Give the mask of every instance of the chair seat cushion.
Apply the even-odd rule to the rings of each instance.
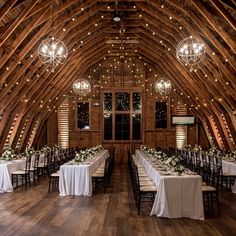
[[[51,176],[54,177],[59,177],[59,173],[55,172],[57,173],[52,173]]]
[[[41,168],[45,167],[44,164],[45,163],[40,163],[39,162],[38,167]]]
[[[102,172],[96,172],[92,174],[92,177],[104,177],[104,173]]]
[[[144,174],[139,174],[139,176],[138,174],[139,178],[145,178],[143,177],[148,178],[149,178],[148,175]]]
[[[228,173],[226,172],[221,175],[224,177],[236,177],[236,174]]]
[[[25,174],[25,171],[23,170],[18,170],[13,172],[12,173],[12,174],[21,175]]]
[[[202,191],[205,192],[209,192],[216,191],[216,188],[212,187],[213,186],[205,185],[207,186],[202,186]]]
[[[140,181],[140,186],[149,186],[153,185],[153,182],[148,180],[146,181]]]
[[[157,190],[156,186],[152,185],[148,186],[140,186],[140,190],[144,192],[153,192],[157,191]]]
[[[140,183],[142,181],[150,181],[152,180],[148,177],[139,177],[139,179]]]

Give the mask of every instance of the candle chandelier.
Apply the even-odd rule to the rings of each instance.
[[[53,37],[49,37],[41,42],[38,48],[38,55],[40,59],[43,63],[48,65],[52,68],[52,72],[54,72],[55,69],[58,65],[63,64],[64,64],[67,58],[68,54],[67,48],[63,42]],[[52,30],[54,27],[54,1],[52,1]]]
[[[73,84],[73,89],[76,94],[83,96],[87,95],[91,90],[91,86],[88,80],[82,79],[78,79],[80,80],[76,80]]]
[[[190,36],[190,37],[183,39],[178,45],[176,51],[176,56],[179,62],[184,65],[186,66],[190,66],[191,67],[197,64],[203,60],[205,53],[206,49],[205,44],[198,39],[194,37]]]
[[[169,92],[171,91],[172,84],[171,86],[171,81],[167,79],[163,78],[161,78],[157,80],[155,84],[155,88],[156,92],[162,95],[166,95],[170,93]]]
[[[52,68],[52,72],[54,72],[55,67],[59,65],[60,64],[64,64],[65,60],[66,61],[68,54],[67,48],[63,42],[53,37],[43,40],[39,46],[38,53],[39,57],[44,64],[49,64]]]
[[[193,67],[201,62],[204,58],[206,50],[206,47],[204,42],[195,37],[191,36],[186,38],[179,42],[176,49],[176,56],[179,62],[185,66],[189,66],[190,67],[190,71],[192,71]],[[194,25],[195,23],[192,19],[191,14],[192,16],[192,2],[188,0],[187,4],[189,8],[189,24]]]

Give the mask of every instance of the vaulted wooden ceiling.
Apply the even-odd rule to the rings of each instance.
[[[220,0],[137,0],[129,1],[59,0],[0,0],[0,7],[0,136],[0,151],[3,146],[7,137],[11,131],[9,143],[14,146],[18,141],[22,144],[28,140],[32,131],[38,123],[43,123],[47,118],[61,103],[71,88],[73,82],[90,67],[109,56],[116,55],[120,50],[122,34],[122,42],[128,55],[136,56],[166,74],[173,82],[183,100],[189,105],[193,107],[195,113],[215,136],[220,135],[219,146],[223,143],[224,147],[234,149],[236,141],[236,101],[236,78],[235,74],[236,64],[235,56],[236,48],[236,1]],[[175,55],[177,45],[182,39],[191,36],[195,36],[205,42],[207,50],[204,61],[192,71],[178,62]],[[42,40],[52,36],[61,40],[67,45],[69,53],[66,64],[56,67],[54,74],[49,67],[41,62],[38,57],[38,47]],[[117,13],[121,18],[121,22],[116,22],[112,19]]]

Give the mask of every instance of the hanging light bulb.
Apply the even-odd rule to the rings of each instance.
[[[155,84],[155,88],[156,92],[161,94],[162,95],[167,95],[171,90],[172,84],[171,86],[171,81],[164,78],[161,78],[157,80]]]
[[[84,79],[78,79],[80,80],[76,80],[73,84],[73,89],[76,94],[83,96],[87,95],[91,90],[91,86],[89,82],[90,81],[88,81]]]
[[[38,49],[38,54],[41,61],[45,64],[47,64],[51,66],[52,68],[52,72],[54,72],[55,67],[59,65],[60,64],[64,64],[67,58],[68,54],[67,48],[66,48],[65,44],[61,41],[52,37],[53,38],[48,38],[42,41]]]

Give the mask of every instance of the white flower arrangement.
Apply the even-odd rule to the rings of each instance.
[[[25,155],[28,156],[32,156],[35,152],[34,148],[30,148],[27,146],[25,150]]]
[[[187,145],[184,145],[183,149],[186,150],[191,150],[191,148],[192,148],[190,144],[185,144]]]
[[[184,167],[180,164],[180,160],[179,158],[175,156],[172,156],[168,158],[167,159],[165,162],[165,164],[171,168],[174,172],[178,172],[178,174],[180,174],[184,171]]]
[[[75,157],[75,161],[81,163],[87,160],[88,156],[85,151],[79,151],[81,152],[76,152]]]
[[[54,146],[53,144],[53,149],[56,150],[61,150],[62,148],[62,146],[60,145],[55,144]]]
[[[147,154],[150,154],[155,158],[161,161],[165,161],[167,158],[167,154],[161,151],[158,151],[154,148],[150,148],[144,145],[142,145],[141,144],[140,149]]]
[[[191,150],[196,153],[197,153],[201,151],[202,149],[200,145],[195,144],[194,148]]]
[[[15,156],[15,151],[9,146],[8,146],[4,148],[4,153],[3,151],[2,157],[3,159],[8,161],[12,160]]]
[[[220,152],[220,151],[216,146],[212,146],[207,152],[208,155],[211,156],[215,156],[219,154]]]
[[[148,147],[144,145],[141,145],[140,148],[143,152],[144,151],[148,150]]]
[[[88,149],[79,151],[80,152],[75,152],[75,161],[80,163],[84,162],[89,158],[93,156],[99,151],[103,149],[102,145],[99,145]]]
[[[41,148],[40,152],[42,153],[46,153],[52,150],[51,149],[49,146],[45,146]]]
[[[236,161],[236,150],[235,150],[231,152],[222,157],[223,160],[230,161]]]

